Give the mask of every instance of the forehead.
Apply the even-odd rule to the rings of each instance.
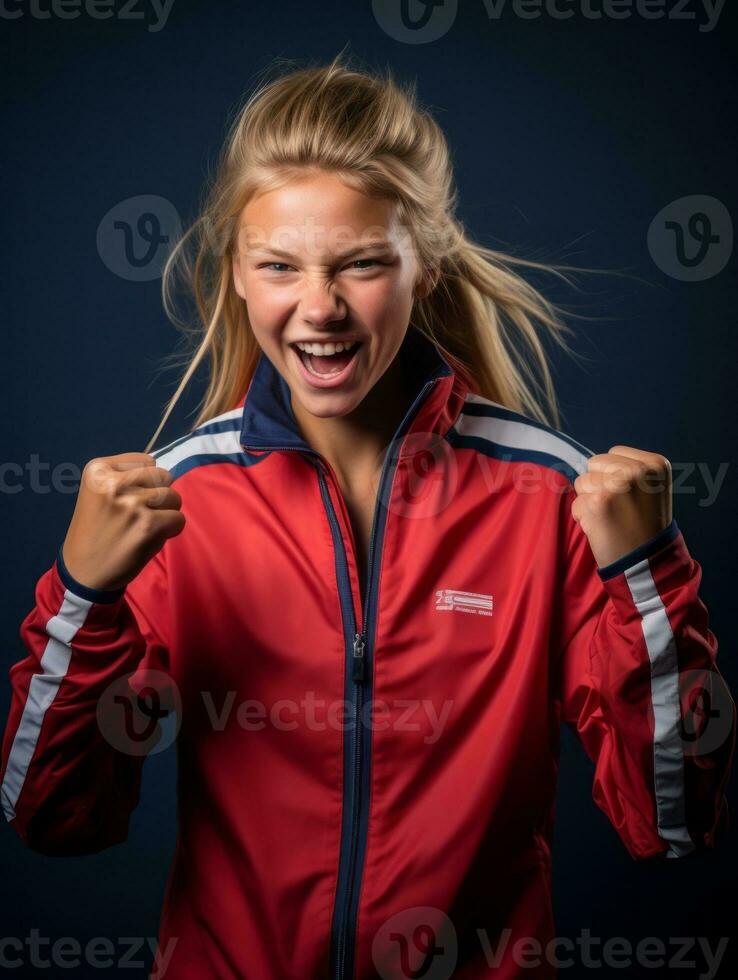
[[[255,195],[244,208],[239,217],[239,238],[242,248],[252,249],[269,245],[299,248],[310,247],[339,251],[345,247],[383,243],[398,244],[404,236],[397,220],[396,203],[384,198],[372,197],[346,184],[334,175],[321,174],[289,182],[281,187]]]

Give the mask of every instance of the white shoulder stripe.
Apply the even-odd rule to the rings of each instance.
[[[210,462],[213,456],[234,457],[242,458],[244,452],[239,442],[244,406],[240,406],[203,423],[190,432],[179,438],[152,452],[157,464],[170,471],[179,466],[177,476],[196,465],[198,457],[207,457]],[[183,466],[188,460],[190,464]]]
[[[243,406],[242,406],[215,417],[208,421],[203,423],[193,430],[159,448],[152,451],[152,455],[157,458],[167,452],[172,448],[179,445],[192,437],[212,431],[220,431],[233,428],[239,425],[242,418]]]
[[[463,410],[454,427],[460,435],[476,437],[495,444],[504,453],[507,448],[515,453],[542,453],[561,460],[578,474],[586,472],[588,455],[592,455],[592,451],[570,439],[560,432],[508,409],[492,401],[470,393],[465,400],[475,405],[488,406],[494,410],[494,414],[466,414]]]
[[[235,430],[208,433],[199,435],[193,434],[185,440],[157,458],[157,464],[165,469],[171,470],[191,458],[201,456],[224,455],[243,455],[243,450],[240,444],[240,430]]]

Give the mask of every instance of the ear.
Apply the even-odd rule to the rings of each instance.
[[[232,267],[234,286],[238,295],[244,300],[246,299],[245,291],[241,273],[240,258],[238,251],[234,251],[232,254]]]

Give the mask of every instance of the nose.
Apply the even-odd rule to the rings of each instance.
[[[299,304],[299,314],[304,323],[318,328],[327,324],[345,319],[346,313],[346,307],[344,301],[338,296],[333,288],[324,284],[312,283],[305,286]]]

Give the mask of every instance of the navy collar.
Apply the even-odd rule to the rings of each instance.
[[[287,382],[262,350],[244,400],[240,442],[243,447],[258,449],[299,448],[307,450],[311,448],[304,438],[291,406],[291,394]],[[425,385],[438,378],[453,375],[453,369],[434,344],[416,329],[409,327],[398,352],[408,376],[412,379],[411,390],[408,394],[409,407]]]

